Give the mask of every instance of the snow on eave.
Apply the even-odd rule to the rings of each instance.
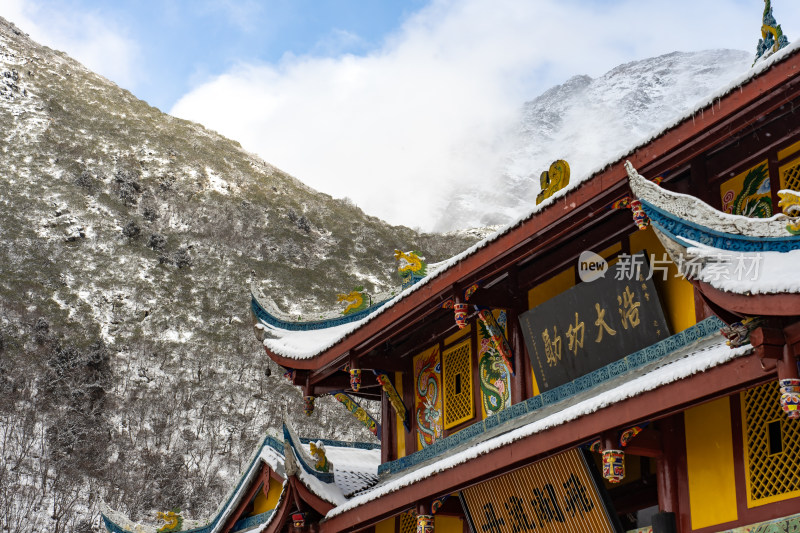
[[[629,382],[571,406],[551,415],[481,443],[436,462],[418,469],[361,494],[333,509],[326,515],[326,519],[339,515],[427,478],[465,463],[469,461],[520,440],[572,421],[622,401],[720,365],[752,351],[752,346],[748,345],[732,349],[723,342],[722,337],[718,335],[719,343],[708,347],[704,352],[694,354],[690,357],[671,362],[658,369],[634,379]]]
[[[334,347],[354,332],[404,299],[410,294],[439,277],[455,265],[512,231],[542,211],[552,206],[559,200],[604,170],[628,157],[674,128],[687,121],[710,106],[735,90],[741,87],[776,64],[795,54],[800,48],[800,39],[764,60],[759,62],[746,72],[696,105],[692,110],[669,123],[661,130],[628,149],[619,152],[605,163],[583,174],[530,211],[464,251],[437,265],[439,269],[432,273],[429,268],[429,275],[400,293],[373,313],[361,320],[344,325],[329,329],[331,335],[325,338],[319,334],[320,342],[311,349],[293,349],[272,339],[265,339],[263,343],[265,348],[276,355],[290,359],[303,360],[311,359]],[[289,338],[295,335],[301,336],[310,332],[291,332],[260,323],[259,327],[282,338]]]
[[[324,501],[335,506],[340,505],[347,501],[340,488],[334,483],[326,483],[309,473],[305,471],[305,466],[300,463],[306,462],[303,457],[297,457],[301,454],[307,454],[303,448],[298,449],[285,439],[284,444],[287,463],[287,478],[293,476],[305,487],[312,493]]]
[[[304,471],[301,466],[296,474],[299,481],[311,492],[323,500],[335,506],[344,504],[347,500],[339,487],[332,483],[330,484],[325,483]]]
[[[633,195],[655,207],[687,222],[714,231],[758,238],[791,237],[785,226],[790,218],[785,213],[777,213],[769,217],[749,217],[744,215],[728,213],[717,209],[701,199],[688,194],[667,190],[642,176],[629,160],[624,162]]]
[[[256,475],[260,467],[262,462],[268,465],[273,471],[277,471],[279,463],[283,463],[283,458],[269,446],[263,446],[258,455],[258,460],[254,462],[252,467],[246,475],[246,481],[241,483],[233,496],[226,500],[225,509],[218,513],[219,518],[215,526],[210,533],[216,533],[221,530],[230,515],[238,505],[246,490],[248,490]],[[286,480],[284,480],[281,499],[286,487]]]
[[[693,274],[694,278],[710,285],[716,289],[730,293],[744,295],[761,295],[800,294],[800,273],[796,269],[800,256],[800,248],[786,252],[769,251],[747,252],[732,252],[683,238],[690,246],[685,251],[689,257],[707,260],[697,274]],[[749,270],[743,275],[733,276],[734,261],[749,266],[757,265],[753,274],[748,278]],[[727,269],[713,268],[714,264],[727,265]]]

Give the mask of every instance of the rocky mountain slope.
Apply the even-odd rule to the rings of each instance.
[[[506,141],[497,143],[506,147],[504,172],[466,189],[461,184],[453,192],[447,214],[436,227],[445,230],[473,225],[505,224],[529,212],[539,191],[539,176],[555,159],[567,159],[574,176],[580,177],[606,163],[662,129],[673,120],[685,114],[751,67],[754,54],[733,50],[708,50],[697,52],[677,52],[620,65],[600,77],[576,76],[523,104],[518,125]]]
[[[180,507],[187,516],[198,518],[211,513],[269,427],[279,427],[285,407],[306,436],[371,439],[336,402],[323,402],[310,420],[302,416],[300,394],[269,365],[250,328],[248,285],[255,281],[287,311],[301,313],[335,305],[335,295],[361,285],[374,292],[395,286],[393,249],[423,249],[431,262],[448,257],[475,242],[476,235],[423,235],[367,216],[349,202],[322,195],[242,149],[239,145],[197,125],[165,115],[65,56],[31,41],[21,30],[0,18],[0,456],[0,530],[6,532],[97,531],[97,503],[100,498],[135,519],[153,518],[152,512]]]

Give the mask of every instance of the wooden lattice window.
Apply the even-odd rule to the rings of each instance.
[[[751,389],[742,393],[742,410],[744,446],[745,472],[747,488],[748,506],[751,507],[800,496],[800,424],[787,418],[779,406],[780,390],[776,380]]]
[[[800,158],[798,158],[788,164],[781,166],[779,170],[780,184],[781,189],[785,189],[800,190]]]
[[[398,529],[399,533],[415,533],[417,529],[417,518],[415,513],[411,512],[407,512],[399,515],[398,517],[399,525]]]
[[[468,340],[445,351],[443,355],[444,418],[444,427],[448,429],[473,418],[474,414],[472,379],[471,342]]]

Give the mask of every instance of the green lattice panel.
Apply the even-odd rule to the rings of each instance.
[[[451,428],[474,417],[474,410],[472,384],[471,342],[468,340],[444,352],[443,359],[444,414],[444,428]]]
[[[800,495],[800,424],[787,418],[780,408],[780,391],[777,380],[746,391],[742,394],[745,462],[748,499],[748,506],[755,506],[786,499]],[[780,427],[780,443],[774,442],[770,445],[770,424],[774,429]],[[780,449],[776,454],[770,452]]]

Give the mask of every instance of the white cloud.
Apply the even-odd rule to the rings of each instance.
[[[286,56],[278,65],[240,65],[192,90],[173,107],[172,114],[201,122],[243,143],[246,147],[316,188],[338,197],[348,196],[366,211],[392,222],[428,228],[437,220],[452,182],[466,186],[497,173],[502,133],[512,123],[522,102],[576,73],[598,75],[624,61],[676,50],[754,45],[761,10],[729,3],[724,6],[685,1],[673,3],[622,2],[612,5],[543,0],[535,2],[473,0],[457,1],[436,1],[407,20],[403,27],[378,49],[365,56],[342,55],[338,57]],[[746,38],[738,41],[726,37],[746,32]]]
[[[135,90],[136,84],[143,72],[138,45],[130,38],[126,36],[122,25],[106,18],[95,12],[83,12],[73,9],[56,10],[45,6],[34,0],[1,0],[0,5],[0,15],[9,20],[31,36],[35,41],[55,49],[63,51],[82,63],[88,68],[108,78],[124,88]]]

